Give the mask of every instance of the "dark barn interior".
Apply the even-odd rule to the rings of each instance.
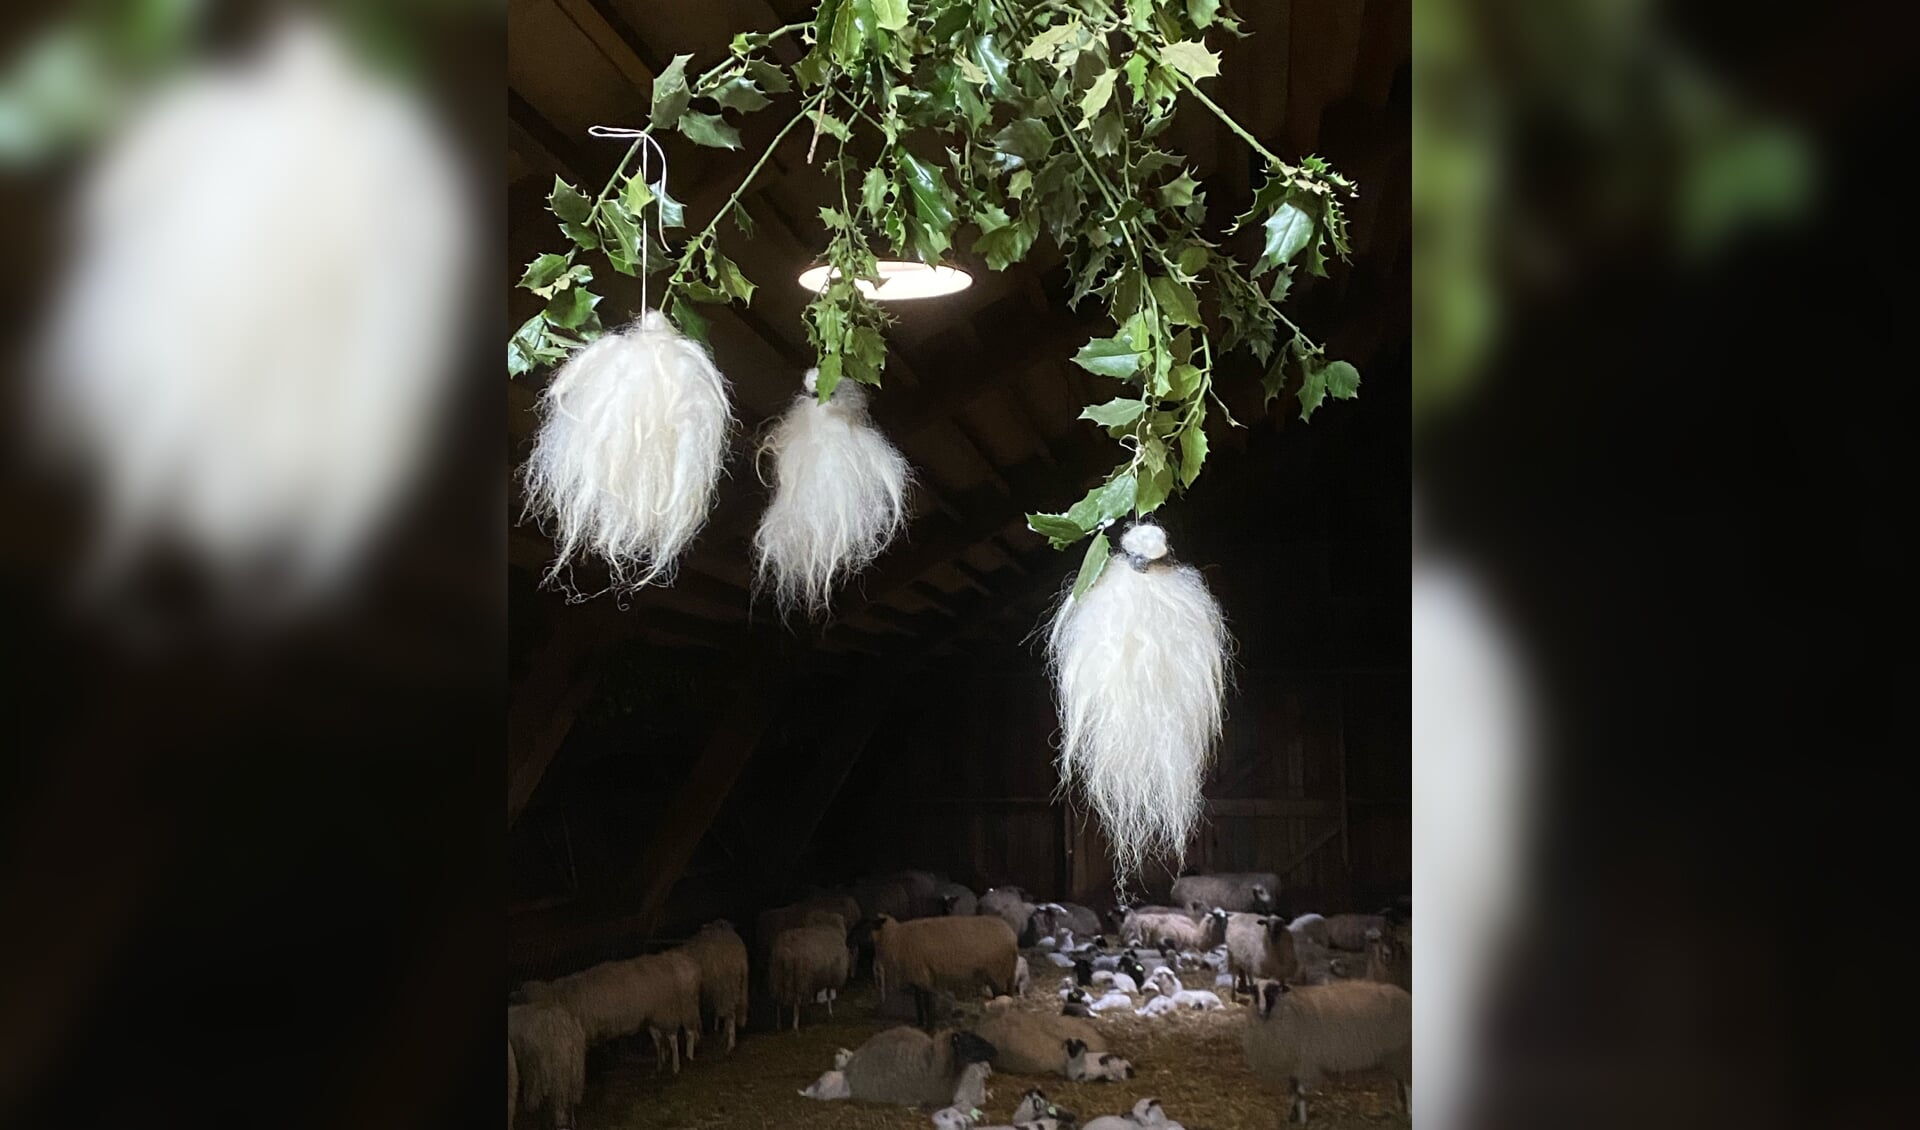
[[[997,274],[969,259],[961,236],[954,257],[976,280],[958,296],[901,306],[873,418],[910,459],[918,479],[907,534],[839,596],[828,623],[786,622],[752,597],[749,540],[765,498],[747,441],[737,439],[713,517],[671,585],[571,604],[538,583],[554,549],[531,523],[511,529],[507,987],[670,946],[716,917],[750,928],[758,912],[813,890],[912,867],[936,871],[977,891],[1002,884],[1104,910],[1117,900],[1103,832],[1056,791],[1056,716],[1035,632],[1080,560],[1026,529],[1024,512],[1063,509],[1112,467],[1117,449],[1078,409],[1111,394],[1068,359],[1088,334],[1112,332],[1092,302],[1072,311],[1057,250]],[[1409,6],[1405,0],[1240,0],[1250,39],[1227,42],[1214,96],[1279,154],[1321,153],[1363,187],[1351,209],[1353,260],[1296,289],[1289,311],[1365,376],[1359,399],[1328,403],[1305,425],[1290,394],[1265,405],[1252,361],[1223,362],[1220,391],[1241,429],[1214,418],[1207,474],[1159,514],[1183,560],[1201,567],[1237,638],[1234,689],[1190,869],[1278,872],[1285,914],[1376,911],[1410,889],[1406,575],[1409,564]],[[640,122],[652,77],[676,52],[715,57],[734,33],[807,19],[801,0],[514,0],[510,6],[510,270],[515,274],[556,238],[544,199],[555,176],[597,186],[624,147],[588,138],[587,127]],[[645,1044],[594,1053],[578,1126],[927,1125],[926,1114],[798,1099],[833,1050],[885,1025],[852,987],[827,1041],[770,1032],[759,1010],[733,1058],[763,1054],[755,1092],[717,1052],[676,1077],[655,1076]],[[710,307],[714,351],[748,435],[784,407],[812,359],[799,314],[808,294],[792,281],[825,241],[816,213],[825,191],[798,136],[779,149],[749,198],[760,232],[726,249],[761,286],[750,309]],[[1244,147],[1214,119],[1187,109],[1170,134],[1208,190],[1209,230],[1223,231],[1253,194]],[[669,143],[672,181],[691,222],[705,222],[772,134],[775,122],[751,118],[738,153]],[[1283,1104],[1249,1086],[1183,1118],[1188,1126],[1270,1125]],[[509,382],[513,466],[527,457],[543,373]],[[1142,1038],[1169,1063],[1204,1047],[1225,1078],[1250,1080],[1230,1038],[1208,1033],[1180,1053],[1163,1034]],[[1400,1119],[1381,1086],[1316,1109],[1315,1121]],[[1144,1049],[1127,1045],[1174,1115],[1180,1080],[1149,1072]],[[1002,1122],[1025,1084],[996,1083],[990,1120]],[[618,278],[606,307],[635,311],[638,285]],[[510,314],[517,325],[540,301],[515,289]],[[1150,873],[1144,896],[1164,899],[1171,872]],[[1051,1001],[1054,978],[1036,971],[1034,993]]]

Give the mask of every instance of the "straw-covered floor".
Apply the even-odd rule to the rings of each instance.
[[[744,1031],[733,1054],[709,1038],[679,1076],[655,1072],[652,1047],[644,1037],[595,1051],[590,1059],[586,1099],[575,1120],[580,1130],[662,1130],[778,1128],[782,1130],[869,1130],[931,1127],[927,1111],[844,1101],[820,1103],[797,1094],[832,1065],[835,1048],[852,1048],[896,1021],[874,1019],[876,994],[870,981],[848,987],[829,1021],[824,1005],[807,1008],[800,1032]],[[988,1122],[1007,1123],[1020,1096],[1031,1086],[1041,1086],[1055,1103],[1077,1113],[1083,1123],[1096,1115],[1126,1113],[1139,1097],[1158,1097],[1169,1115],[1191,1130],[1275,1130],[1285,1113],[1284,1099],[1262,1088],[1248,1068],[1239,1042],[1247,1007],[1231,1004],[1216,1012],[1182,1012],[1156,1018],[1107,1013],[1093,1021],[1107,1033],[1111,1049],[1134,1062],[1136,1077],[1123,1083],[1071,1083],[1060,1076],[993,1075],[985,1111]],[[1408,1126],[1391,1079],[1373,1074],[1329,1081],[1311,1104],[1311,1125],[1323,1128]],[[1058,1011],[1053,967],[1036,962],[1033,989],[1014,1006],[1023,1010]],[[1211,973],[1186,973],[1188,987],[1211,987]],[[756,1005],[756,1022],[767,1023]]]

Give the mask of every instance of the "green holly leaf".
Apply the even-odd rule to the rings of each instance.
[[[547,252],[528,264],[523,275],[516,285],[543,297],[550,297],[555,290],[566,284],[562,281],[571,265],[568,257]]]
[[[1184,169],[1178,178],[1158,187],[1157,194],[1165,207],[1185,207],[1195,201],[1195,191],[1198,185]]]
[[[882,168],[877,164],[868,168],[862,183],[862,206],[870,215],[877,216],[884,210],[887,196],[891,183]]]
[[[688,336],[704,344],[710,343],[710,325],[707,319],[699,313],[693,302],[684,301],[676,297],[670,300],[666,313],[675,326]]]
[[[1118,72],[1107,69],[1099,74],[1080,103],[1085,120],[1092,121],[1108,103],[1111,97]]]
[[[1016,219],[991,231],[984,232],[974,241],[973,251],[985,259],[990,270],[998,271],[1005,270],[1010,264],[1023,260],[1031,248],[1037,235],[1037,223],[1032,215],[1024,213]]]
[[[829,353],[819,358],[817,369],[815,392],[818,401],[823,404],[827,402],[843,376],[843,368],[841,355],[837,353]]]
[[[997,96],[1010,90],[1009,61],[992,34],[979,36],[973,43],[973,60],[987,77],[986,87],[989,92]]]
[[[692,54],[675,55],[654,81],[651,101],[650,122],[654,129],[663,130],[676,128],[691,99],[691,94],[686,84],[685,68]]]
[[[1184,41],[1164,47],[1160,52],[1161,60],[1195,81],[1220,74],[1220,63],[1218,54],[1207,50],[1203,43],[1195,41]]]
[[[653,183],[648,187],[657,201],[659,222],[666,228],[680,228],[684,226],[683,217],[684,205],[670,195],[663,176],[660,180]]]
[[[995,135],[992,140],[995,147],[1002,152],[1010,154],[1024,163],[1040,162],[1051,151],[1054,139],[1043,120],[1037,117],[1023,117],[1014,121]]]
[[[1268,293],[1269,300],[1276,306],[1284,302],[1288,295],[1293,277],[1293,267],[1289,265],[1282,268],[1275,276]]]
[[[569,329],[577,328],[583,325],[601,300],[601,296],[582,288],[575,287],[562,291],[551,300],[543,312],[548,322]]]
[[[744,304],[750,304],[756,285],[749,280],[735,263],[724,255],[715,253],[713,264],[721,290],[730,298],[739,300]]]
[[[1130,470],[1124,470],[1100,486],[1095,488],[1066,512],[1066,517],[1077,524],[1081,529],[1089,531],[1101,528],[1123,517],[1134,509],[1137,487],[1136,475]]]
[[[1265,407],[1283,391],[1286,381],[1285,364],[1287,353],[1283,351],[1273,355],[1272,360],[1261,379],[1263,394],[1262,407]]]
[[[1202,426],[1204,411],[1204,404],[1195,419],[1180,435],[1180,482],[1183,488],[1188,487],[1196,480],[1208,454],[1208,441]]]
[[[1026,515],[1029,529],[1048,538],[1054,549],[1063,549],[1086,535],[1087,530],[1064,515],[1036,513]]]
[[[1190,19],[1196,28],[1205,29],[1213,23],[1220,6],[1220,0],[1187,0],[1187,9]]]
[[[1073,356],[1074,363],[1092,373],[1124,380],[1136,374],[1143,364],[1144,350],[1121,337],[1092,339]]]
[[[1201,384],[1202,370],[1198,367],[1189,363],[1174,364],[1169,374],[1167,396],[1177,400],[1186,400],[1198,390]]]
[[[1165,276],[1158,276],[1150,279],[1149,286],[1167,321],[1177,325],[1200,326],[1202,322],[1196,297],[1189,287],[1175,279]]]
[[[740,75],[723,82],[710,95],[723,107],[740,112],[753,112],[768,106],[771,102],[753,79],[745,75]]]
[[[950,244],[951,232],[956,223],[955,210],[956,202],[951,189],[938,168],[923,161],[904,148],[899,146],[895,151],[899,169],[914,206],[914,241],[918,246],[924,259],[933,265]]]
[[[1153,469],[1139,481],[1135,506],[1136,513],[1143,516],[1158,508],[1172,492],[1174,477],[1172,469],[1163,463],[1159,468]]]
[[[1055,55],[1071,42],[1076,41],[1082,30],[1082,26],[1077,18],[1040,32],[1030,41],[1022,54],[1024,59],[1052,61]]]
[[[741,143],[737,129],[718,116],[689,111],[681,115],[678,125],[680,132],[690,140],[702,146],[729,149],[740,149]]]
[[[637,216],[643,214],[646,206],[654,201],[654,194],[642,178],[635,176],[628,179],[623,189],[622,198],[629,210]]]
[[[812,116],[821,133],[835,138],[842,141],[848,140],[851,136],[850,127],[832,114],[817,112]]]
[[[1323,377],[1327,393],[1337,399],[1351,399],[1356,398],[1360,381],[1360,375],[1354,366],[1342,359],[1328,364],[1323,372]]]
[[[598,225],[605,242],[606,254],[617,271],[633,276],[641,257],[640,250],[643,236],[636,217],[619,198],[606,200],[598,213]]]
[[[1123,68],[1136,102],[1145,101],[1147,94],[1147,73],[1151,62],[1144,53],[1136,52],[1129,57]]]
[[[792,85],[785,72],[778,66],[763,60],[755,59],[746,63],[746,73],[761,89],[768,93],[783,93],[792,89]]]
[[[591,202],[563,179],[556,177],[548,199],[550,209],[561,221],[577,224],[584,223],[591,211]]]
[[[877,24],[880,28],[890,31],[898,31],[906,27],[909,21],[909,13],[907,0],[871,0],[871,4]]]
[[[1085,408],[1078,418],[1092,420],[1104,427],[1119,427],[1134,423],[1146,410],[1147,404],[1143,400],[1116,398],[1105,403]]]
[[[1262,275],[1268,270],[1286,263],[1307,246],[1313,236],[1314,226],[1311,217],[1290,203],[1283,203],[1264,224],[1265,238],[1264,250],[1251,271],[1252,276]]]
[[[1111,545],[1104,531],[1097,534],[1089,545],[1073,585],[1071,599],[1078,600],[1096,583],[1106,568],[1111,558]]]

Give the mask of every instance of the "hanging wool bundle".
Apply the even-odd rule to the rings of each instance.
[[[755,536],[756,588],[770,589],[783,614],[802,607],[815,618],[827,613],[836,583],[861,571],[885,549],[906,522],[906,493],[912,476],[905,458],[870,421],[866,389],[850,381],[841,382],[824,405],[814,395],[817,370],[807,371],[805,388],[761,444],[760,453],[773,455],[775,493]]]
[[[551,583],[580,556],[592,553],[607,562],[614,591],[630,591],[671,575],[677,559],[705,524],[723,467],[732,420],[728,385],[703,347],[676,331],[660,311],[650,311],[622,332],[608,334],[579,352],[556,374],[542,399],[543,419],[525,477],[528,512],[553,521],[557,555],[545,578]]]
[[[1148,858],[1167,856],[1179,862],[1202,811],[1202,782],[1221,728],[1231,640],[1219,607],[1196,569],[1167,561],[1167,537],[1159,526],[1141,521],[1130,528],[1099,578],[1079,599],[1066,598],[1052,619],[1047,648],[1064,732],[1058,759],[1063,788],[1075,787],[1102,821],[1112,846],[1117,880],[1123,887]]]

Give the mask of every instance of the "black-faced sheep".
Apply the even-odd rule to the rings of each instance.
[[[1256,1005],[1249,1013],[1242,1041],[1250,1066],[1268,1085],[1285,1090],[1291,1096],[1290,1113],[1303,1124],[1307,1119],[1307,1097],[1325,1073],[1384,1068],[1398,1083],[1404,1110],[1407,1103],[1411,1072],[1411,997],[1397,986],[1365,981],[1353,981],[1291,989],[1281,982],[1263,981],[1256,986]]]
[[[1076,1040],[1096,1053],[1107,1051],[1107,1044],[1097,1028],[1089,1021],[1053,1014],[1005,1011],[989,1015],[973,1031],[997,1050],[992,1062],[998,1071],[1021,1075],[1066,1074],[1064,1046],[1068,1040]]]
[[[1063,1047],[1066,1062],[1065,1073],[1068,1079],[1075,1082],[1094,1081],[1122,1082],[1133,1077],[1134,1071],[1131,1062],[1118,1055],[1096,1051],[1089,1048],[1086,1042],[1077,1038],[1065,1041]]]
[[[1226,930],[1227,968],[1234,994],[1249,991],[1256,979],[1292,980],[1298,972],[1299,964],[1292,934],[1283,918],[1235,912],[1229,916]]]
[[[1367,948],[1366,935],[1369,930],[1384,930],[1389,926],[1386,918],[1380,915],[1340,914],[1326,918],[1327,942],[1335,948],[1360,953]]]
[[[699,966],[702,1016],[715,1031],[724,1028],[729,1052],[736,1046],[738,1026],[747,1022],[749,965],[746,947],[728,921],[721,920],[705,925],[688,943],[678,948]]]
[[[964,1102],[955,1096],[984,1077],[984,1066],[994,1058],[995,1048],[971,1032],[941,1031],[930,1034],[904,1026],[881,1031],[856,1049],[843,1070],[850,1097],[860,1100],[910,1106],[943,1107],[951,1104],[970,1110],[978,1102]]]
[[[874,924],[875,965],[883,993],[889,985],[914,989],[921,1027],[931,1027],[931,993],[939,987],[985,985],[993,996],[1010,991],[1015,982],[1019,955],[1013,931],[997,918],[979,915],[969,918],[942,917],[900,922],[883,915]]]
[[[793,1008],[793,1029],[799,1029],[801,1007],[815,1001],[821,993],[827,993],[828,1013],[832,1015],[832,998],[846,985],[850,964],[850,957],[844,932],[831,926],[813,926],[787,929],[775,937],[768,967],[769,994],[775,1006],[775,1028],[779,1026],[781,1007]]]
[[[518,1105],[530,1111],[548,1110],[554,1128],[571,1127],[573,1109],[583,1097],[587,1038],[578,1021],[567,1010],[556,1004],[536,1003],[508,1007],[508,1031],[510,1055],[518,1088]]]
[[[1176,906],[1196,912],[1203,912],[1218,907],[1229,911],[1271,913],[1280,891],[1279,877],[1272,873],[1219,873],[1215,874],[1183,876],[1175,880],[1171,889],[1171,901]]]
[[[948,882],[941,885],[936,892],[936,898],[940,905],[941,913],[947,916],[972,916],[978,911],[978,898],[970,888],[955,882]]]

